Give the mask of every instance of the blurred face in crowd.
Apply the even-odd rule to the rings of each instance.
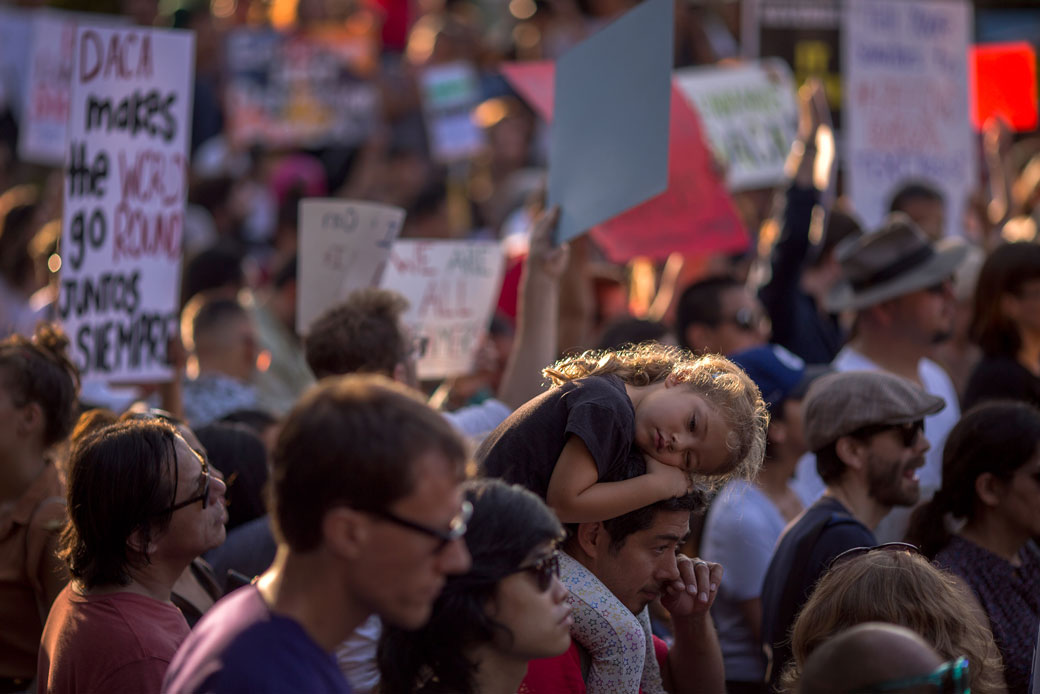
[[[720,294],[720,319],[717,325],[705,330],[703,351],[728,355],[763,345],[768,341],[771,330],[768,318],[760,302],[747,287],[735,287],[724,291]]]
[[[381,616],[387,623],[407,629],[417,629],[428,620],[433,602],[440,592],[447,575],[463,573],[469,569],[470,559],[463,537],[446,543],[430,534],[374,514],[367,514],[366,528],[359,552],[363,557],[353,577],[353,592],[368,610]],[[456,467],[440,451],[428,451],[413,462],[414,487],[412,492],[392,504],[386,511],[409,523],[445,533],[451,529],[453,520],[458,517],[462,503]]]
[[[198,453],[190,448],[187,442],[179,435],[175,437],[177,485],[173,506],[192,501],[173,511],[169,525],[165,533],[154,542],[156,546],[151,558],[167,557],[186,563],[205,552],[222,544],[225,538],[225,525],[227,518],[225,499],[226,486],[213,472]]]
[[[685,511],[660,511],[655,514],[654,521],[651,526],[628,536],[617,551],[609,547],[609,535],[600,527],[596,542],[596,556],[591,559],[591,569],[595,576],[628,608],[636,615],[651,602],[661,596],[669,583],[679,580],[680,576],[677,563],[677,553],[689,535],[689,513]]]
[[[1040,446],[1038,451],[1027,463],[1020,467],[1008,481],[996,480],[995,486],[999,499],[990,512],[1002,517],[1005,526],[1011,528],[1017,534],[1026,538],[1040,536]]]
[[[865,469],[869,495],[884,506],[911,506],[917,503],[920,495],[920,488],[917,470],[925,465],[925,454],[930,445],[923,431],[911,425],[885,429],[869,438],[865,449],[866,462]]]
[[[942,201],[925,198],[907,200],[902,206],[902,211],[908,215],[933,242],[942,239],[945,234],[945,209]]]
[[[1040,336],[1040,279],[1024,281],[1018,293],[1012,294],[1007,294],[1002,297],[1002,310],[1005,316],[1013,322],[1023,336]]]
[[[947,279],[931,287],[904,295],[888,302],[891,312],[892,327],[903,335],[911,337],[918,343],[924,345],[933,345],[946,341],[951,337],[956,316],[956,303],[953,291],[952,279]]]
[[[544,571],[555,550],[553,542],[547,542],[533,550],[521,565],[522,569],[502,579],[499,583],[487,613],[490,618],[508,629],[509,635],[499,630],[495,632],[494,647],[520,660],[553,657],[567,650],[570,645],[571,607],[567,601],[568,591],[554,574],[544,590],[538,575]]]

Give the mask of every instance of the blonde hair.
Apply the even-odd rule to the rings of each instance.
[[[946,660],[966,656],[970,662],[970,686],[973,694],[994,694],[1005,691],[1002,661],[981,609],[972,609],[975,601],[968,588],[954,576],[932,565],[923,556],[903,551],[876,550],[840,563],[828,571],[819,582],[796,619],[791,635],[793,659],[782,674],[781,691],[796,692],[802,669],[810,655],[827,640],[848,628],[866,622],[884,622],[905,627],[917,633]]]
[[[710,354],[698,357],[681,348],[649,342],[613,350],[593,350],[565,358],[543,370],[544,376],[550,380],[553,387],[581,378],[596,376],[615,375],[627,384],[640,387],[658,383],[671,376],[707,399],[728,424],[727,446],[730,452],[730,463],[723,474],[712,476],[708,483],[715,488],[734,478],[753,479],[760,469],[765,451],[769,415],[757,386],[736,364],[722,356]]]

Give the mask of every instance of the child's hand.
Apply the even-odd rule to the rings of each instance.
[[[648,455],[644,454],[648,475],[658,480],[662,498],[671,498],[683,496],[691,492],[695,486],[691,476],[681,468],[665,464]]]

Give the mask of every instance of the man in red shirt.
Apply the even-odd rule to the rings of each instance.
[[[579,524],[572,527],[563,548],[567,555],[591,573],[598,585],[589,585],[589,596],[575,596],[594,603],[593,592],[605,587],[628,609],[637,615],[658,597],[671,616],[675,640],[671,650],[655,636],[654,647],[665,691],[674,694],[721,694],[725,691],[723,660],[709,609],[715,598],[722,575],[722,566],[686,557],[677,552],[689,537],[689,515],[701,504],[699,495],[690,495],[660,502],[609,521]],[[566,653],[555,658],[531,661],[520,694],[595,694],[587,686],[591,657],[572,628],[572,646]],[[580,590],[571,584],[572,594]]]

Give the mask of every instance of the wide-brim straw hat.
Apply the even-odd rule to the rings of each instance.
[[[858,310],[916,291],[933,286],[950,278],[969,252],[965,243],[955,239],[945,239],[933,244],[908,216],[896,213],[890,216],[879,230],[841,244],[836,251],[836,257],[842,268],[843,280],[829,292],[825,306],[829,311]]]

